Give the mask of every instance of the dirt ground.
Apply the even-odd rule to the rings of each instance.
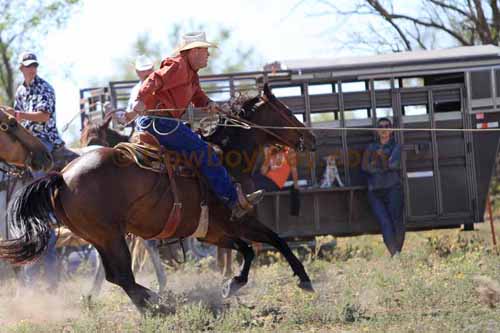
[[[120,288],[106,282],[103,292],[98,298],[90,299],[83,296],[90,289],[91,279],[88,267],[82,267],[78,275],[64,281],[55,296],[43,292],[43,286],[36,286],[30,290],[18,290],[14,279],[6,279],[0,289],[0,332],[166,332],[170,331],[265,332],[500,332],[500,258],[493,249],[488,224],[483,224],[475,232],[464,232],[453,230],[408,233],[403,255],[389,259],[379,235],[338,239],[338,246],[318,256],[312,251],[301,251],[301,257],[316,289],[315,294],[305,293],[296,287],[297,280],[279,255],[271,254],[259,256],[252,270],[249,283],[236,297],[225,301],[220,295],[221,275],[213,269],[213,261],[189,262],[176,269],[167,267],[168,291],[162,295],[164,304],[172,309],[172,314],[162,317],[141,316]],[[146,271],[138,275],[139,283],[152,288],[157,288],[151,268],[146,266]],[[326,242],[331,239],[323,238],[318,243]]]

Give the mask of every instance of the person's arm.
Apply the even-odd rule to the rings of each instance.
[[[260,168],[260,173],[265,176],[268,172],[270,168],[270,161],[271,149],[268,147],[264,147],[264,160],[261,167]]]
[[[167,90],[183,82],[185,74],[180,70],[178,63],[174,63],[167,66],[165,66],[151,73],[144,81],[140,87],[137,99],[141,101],[145,106],[146,109],[155,108],[157,99],[155,94],[161,90]]]
[[[160,73],[154,72],[143,82],[139,91],[136,101],[139,100],[145,105],[151,107],[151,105],[154,105],[156,99],[155,95],[157,91],[158,91],[163,87],[163,83],[164,77]]]
[[[201,87],[198,80],[197,80],[195,84],[195,91],[193,95],[192,102],[193,103],[195,107],[202,107],[209,106],[209,104],[214,103],[208,97]],[[207,111],[214,111],[209,109],[208,109]]]
[[[50,118],[51,112],[54,112],[55,102],[55,94],[51,87],[43,91],[38,97],[38,102],[34,108],[35,112],[23,112],[17,111],[16,116],[16,120],[26,120],[36,122],[43,123],[47,122]]]
[[[136,84],[131,91],[130,94],[126,109],[126,112],[130,112],[134,110],[133,109],[136,99],[137,101],[139,91],[141,87],[141,82],[140,82]]]
[[[47,122],[50,118],[50,113],[47,111],[26,112],[24,112],[16,111],[16,120],[26,120],[36,122],[43,123]]]
[[[141,87],[141,82],[139,82],[132,90],[130,94],[129,100],[127,105],[125,114],[124,114],[122,119],[119,120],[124,123],[127,124],[129,123],[137,117],[138,113],[135,109],[139,91]]]
[[[397,143],[392,151],[388,161],[388,169],[393,170],[400,170],[401,160],[401,146],[398,144]]]
[[[365,150],[363,154],[362,163],[361,167],[363,171],[369,174],[375,174],[380,172],[379,168],[377,168],[376,163],[376,159],[373,158],[376,153],[371,148],[371,146],[368,146]]]

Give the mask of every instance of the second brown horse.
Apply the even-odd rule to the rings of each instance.
[[[126,233],[132,233],[146,239],[154,237],[160,233],[174,203],[173,196],[165,188],[169,186],[167,177],[140,168],[134,164],[117,167],[118,152],[111,148],[101,148],[74,160],[60,173],[55,173],[34,182],[18,193],[9,208],[8,226],[14,239],[0,242],[0,257],[13,263],[26,263],[38,257],[46,249],[51,223],[62,223],[77,235],[94,245],[98,251],[105,267],[107,281],[121,286],[141,313],[148,310],[163,312],[163,308],[159,305],[159,295],[136,283],[131,267],[131,256],[125,240]],[[276,248],[284,257],[299,280],[299,287],[312,292],[312,284],[303,266],[283,240],[274,232],[259,222],[255,216],[249,215],[237,221],[230,221],[230,211],[211,194],[208,199],[210,222],[207,235],[202,241],[239,251],[245,260],[239,275],[234,277],[226,286],[226,294],[231,294],[247,283],[250,266],[254,253],[247,241],[266,243]],[[200,213],[201,196],[198,181],[188,178],[176,178],[183,209],[183,219],[174,236],[181,238],[189,236],[196,230]],[[283,121],[280,126],[302,126],[287,108],[266,89],[263,97],[253,99],[246,107],[253,112],[277,114]],[[315,139],[309,131],[299,130],[278,131],[270,134],[283,144],[312,148]]]

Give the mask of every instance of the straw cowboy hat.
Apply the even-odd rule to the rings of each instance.
[[[195,48],[206,48],[217,47],[217,45],[206,40],[206,36],[205,32],[192,32],[182,36],[182,40],[180,45],[175,49],[174,54],[179,54],[180,52]]]
[[[135,63],[135,69],[138,71],[145,71],[153,68],[154,64],[154,62],[148,56],[144,55],[141,55],[137,57]]]

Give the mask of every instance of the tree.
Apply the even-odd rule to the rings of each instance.
[[[168,37],[165,43],[161,43],[153,41],[148,34],[140,34],[132,45],[130,55],[116,61],[118,69],[117,74],[113,76],[112,80],[133,80],[137,79],[133,66],[134,61],[137,56],[141,54],[146,54],[156,60],[157,66],[162,59],[171,54],[181,39],[183,33],[189,31],[207,31],[207,38],[218,45],[218,48],[210,49],[210,59],[207,67],[200,71],[201,74],[225,73],[256,69],[260,62],[260,58],[251,46],[242,45],[235,41],[229,29],[222,27],[211,28],[203,24],[195,24],[191,21],[186,24],[175,23],[167,33]]]
[[[413,3],[405,1],[381,0],[356,0],[341,6],[337,5],[333,0],[320,0],[315,2],[322,14],[334,14],[350,19],[366,20],[367,25],[360,25],[369,30],[351,32],[347,40],[342,41],[348,46],[365,47],[379,52],[424,49],[447,46],[463,46],[483,44],[489,44],[500,45],[500,13],[498,0],[420,0]]]
[[[35,48],[34,41],[43,39],[44,35],[53,28],[62,26],[68,19],[72,13],[72,11],[80,2],[80,0],[41,0],[33,1],[11,0],[0,0],[1,15],[0,16],[0,102],[7,104],[12,104],[15,92],[15,75],[17,67],[16,60],[20,52],[26,49]]]

